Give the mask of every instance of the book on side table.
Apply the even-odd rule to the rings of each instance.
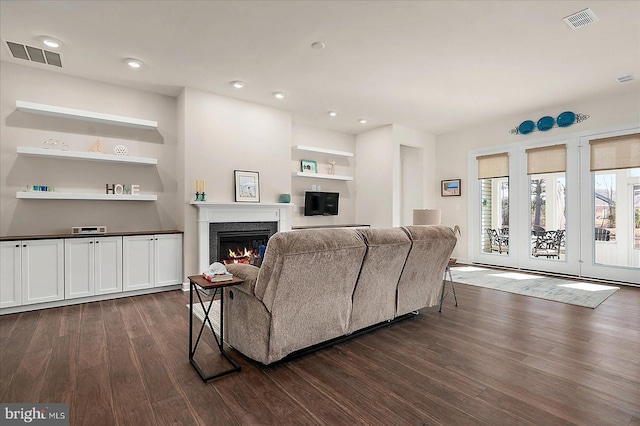
[[[217,274],[211,274],[204,272],[206,273],[202,273],[202,277],[208,281],[214,283],[229,281],[233,280],[233,276],[231,273]],[[197,289],[202,293],[211,296],[215,292],[215,288],[207,289],[203,288],[197,284]]]
[[[231,273],[227,272],[223,274],[212,274],[205,272],[201,275],[208,281],[211,282],[215,282],[228,281],[233,279],[233,275]]]

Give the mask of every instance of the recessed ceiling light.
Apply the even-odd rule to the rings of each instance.
[[[51,48],[59,48],[62,44],[62,42],[52,37],[46,36],[41,36],[40,38],[45,45]]]
[[[362,124],[366,124],[367,122],[367,120],[363,118],[361,118],[360,120],[359,118],[359,123]]]
[[[280,91],[276,92],[273,92],[273,96],[277,98],[278,99],[282,99],[286,96],[285,95],[283,92],[279,92]]]
[[[240,89],[246,86],[246,82],[238,80],[235,81],[232,81],[231,84],[234,88]]]
[[[325,48],[325,44],[321,42],[318,41],[311,44],[312,49],[321,50]]]
[[[329,111],[328,114],[329,116],[333,117],[337,116],[337,112],[333,111]]]
[[[130,67],[134,69],[138,69],[142,67],[143,64],[142,61],[132,58],[127,58],[129,59],[125,59],[125,63]]]

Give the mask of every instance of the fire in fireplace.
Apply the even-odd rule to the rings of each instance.
[[[261,261],[259,248],[262,244],[266,246],[270,233],[269,229],[259,231],[242,231],[218,232],[218,252],[220,255],[220,259],[224,264],[237,263],[252,264],[250,265],[260,266]]]

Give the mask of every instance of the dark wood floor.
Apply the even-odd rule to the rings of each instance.
[[[376,425],[469,424],[503,425],[518,424],[547,425],[640,425],[640,288],[623,287],[595,310],[458,284],[459,308],[447,299],[441,315],[436,308],[422,309],[420,316],[273,368],[250,362],[233,351],[242,366],[242,371],[204,385],[188,362],[188,295],[178,291],[4,316],[0,317],[0,402],[65,402],[71,405],[71,425],[193,425],[343,425],[366,424]],[[202,348],[203,362],[216,363],[209,338]]]

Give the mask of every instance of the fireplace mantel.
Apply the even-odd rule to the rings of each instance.
[[[209,223],[236,222],[265,222],[272,221],[278,223],[278,231],[291,231],[290,217],[291,203],[253,203],[231,202],[201,202],[192,201],[191,204],[198,208],[197,223],[198,221],[198,266],[201,272],[206,270],[209,265]]]

